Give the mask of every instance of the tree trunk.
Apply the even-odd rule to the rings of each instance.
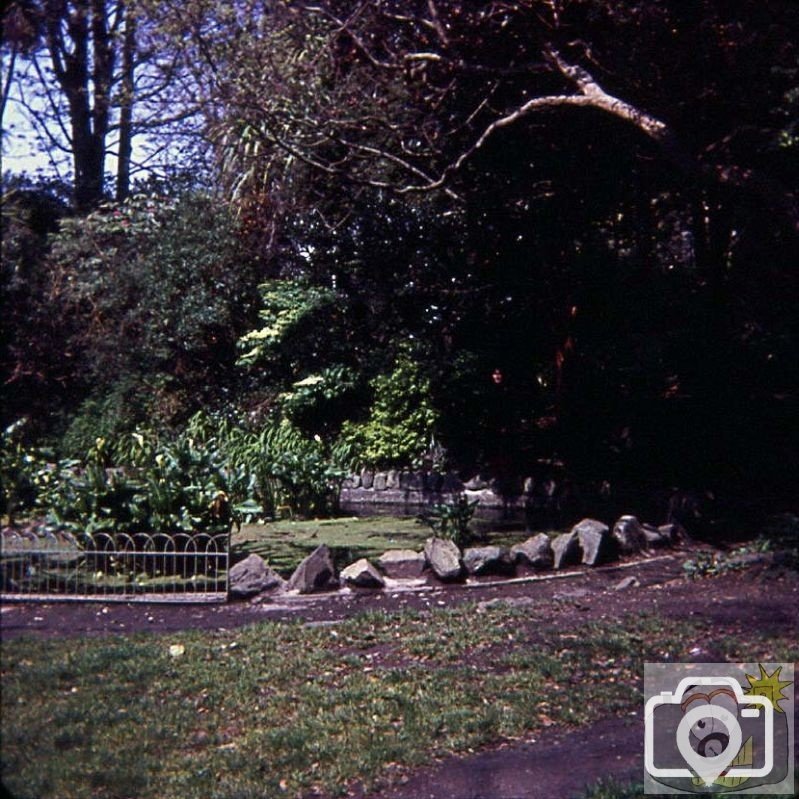
[[[133,119],[134,78],[136,47],[136,21],[130,10],[121,3],[119,13],[124,13],[124,35],[122,49],[122,75],[119,129],[118,164],[117,173],[116,198],[120,203],[129,196],[130,186],[133,131],[132,127]]]

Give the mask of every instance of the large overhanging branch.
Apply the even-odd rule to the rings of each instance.
[[[553,48],[544,54],[552,64],[578,89],[578,93],[540,96],[528,101],[490,123],[471,145],[443,170],[438,178],[426,183],[404,186],[395,190],[400,194],[425,192],[441,188],[500,131],[541,110],[568,107],[591,108],[605,112],[633,126],[658,145],[665,157],[686,174],[693,174],[722,185],[731,185],[760,197],[767,205],[784,215],[794,230],[799,232],[799,206],[795,197],[775,181],[753,170],[731,165],[704,165],[686,152],[673,132],[665,122],[604,90],[588,71],[578,65],[570,64]]]

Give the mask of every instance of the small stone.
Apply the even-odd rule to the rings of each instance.
[[[580,558],[580,549],[579,540],[577,534],[572,532],[559,535],[552,541],[552,545],[554,560],[553,564],[555,569],[559,569],[569,565],[573,565],[579,562]]]
[[[614,587],[613,591],[622,591],[626,590],[640,586],[640,580],[635,576],[627,576],[617,583]]]
[[[539,533],[535,536],[529,538],[520,544],[511,547],[510,554],[518,564],[529,566],[536,569],[547,569],[552,567],[554,558],[550,537],[543,533]]]
[[[617,542],[622,552],[626,554],[635,554],[646,548],[648,544],[642,525],[636,517],[631,515],[621,516],[615,524],[613,530],[613,537]]]
[[[376,562],[378,566],[389,578],[417,578],[421,576],[426,562],[424,554],[405,549],[406,550],[390,550],[381,555]]]
[[[595,519],[584,519],[572,528],[572,533],[577,535],[582,555],[582,564],[593,566],[610,559],[613,553],[612,539],[607,525]]]
[[[382,588],[386,585],[383,578],[374,566],[370,563],[368,559],[363,558],[344,568],[340,576],[346,582],[357,587],[366,588]]]
[[[452,541],[435,537],[427,539],[424,550],[425,558],[436,576],[443,581],[457,580],[462,574],[462,567],[459,548]]]
[[[463,556],[463,563],[468,573],[473,575],[486,574],[508,574],[513,572],[513,562],[507,549],[499,546],[486,546],[466,549]]]
[[[287,586],[291,590],[297,590],[300,594],[338,589],[338,582],[329,548],[325,545],[321,545],[300,563],[290,579]]]

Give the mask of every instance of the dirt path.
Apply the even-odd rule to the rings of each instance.
[[[403,785],[380,794],[381,799],[542,799],[567,799],[580,795],[597,780],[597,775],[611,776],[622,782],[640,782],[642,778],[643,748],[643,725],[639,718],[606,719],[589,727],[565,734],[553,732],[520,744],[501,747],[464,758],[448,758],[432,767],[418,771]]]
[[[686,641],[680,660],[720,660],[716,647],[724,636],[743,641],[775,635],[799,640],[799,574],[759,568],[690,583],[681,576],[686,553],[674,553],[664,557],[576,573],[564,578],[509,582],[479,586],[422,586],[413,591],[359,592],[346,591],[313,597],[285,597],[273,602],[244,602],[216,605],[97,604],[91,603],[6,604],[1,608],[0,627],[4,640],[19,635],[46,636],[101,636],[143,631],[166,632],[187,628],[226,629],[266,620],[300,620],[310,624],[334,624],[366,610],[397,611],[412,608],[421,610],[455,606],[467,602],[505,602],[525,609],[530,624],[565,627],[589,620],[617,620],[632,612],[650,612],[670,618],[690,618],[706,633]],[[387,799],[530,799],[578,796],[600,778],[613,777],[622,781],[642,779],[642,720],[638,715],[604,720],[573,732],[549,728],[535,739],[507,744],[463,758],[451,757],[410,774],[405,783],[378,795]],[[635,577],[636,585],[618,590],[622,579]]]

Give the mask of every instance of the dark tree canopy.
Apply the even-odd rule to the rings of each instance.
[[[361,421],[369,416],[370,391],[412,348],[435,407],[439,436],[456,464],[519,476],[538,460],[561,458],[591,478],[766,485],[783,478],[786,463],[796,463],[796,330],[799,151],[799,8],[794,2],[601,0],[363,1],[188,0],[176,14],[160,3],[138,3],[152,47],[171,56],[170,97],[199,127],[215,163],[215,178],[237,212],[244,275],[290,297],[332,297],[298,326],[289,348],[250,366],[240,405],[280,396],[290,385],[346,373],[348,413]]]

